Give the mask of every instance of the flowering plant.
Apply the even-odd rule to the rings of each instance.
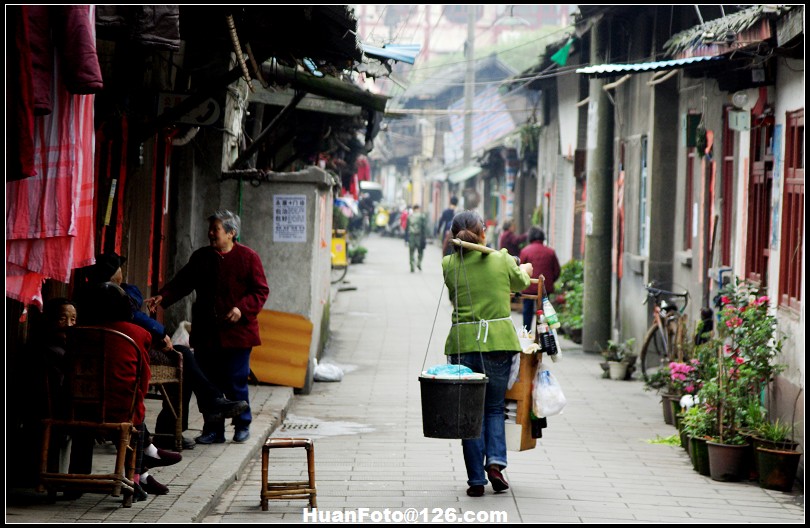
[[[777,320],[770,310],[768,296],[756,296],[756,288],[749,282],[732,282],[721,291],[720,336],[724,338],[723,355],[728,363],[728,373],[732,379],[751,384],[750,389],[753,394],[759,394],[775,375],[784,370],[785,366],[775,362],[782,349],[782,340],[777,334]]]
[[[775,362],[782,348],[782,341],[777,334],[777,324],[775,316],[769,310],[769,299],[764,296],[757,296],[755,287],[751,283],[734,280],[721,291],[720,300],[721,307],[718,340],[713,343],[716,348],[716,376],[706,383],[700,394],[716,417],[713,436],[723,443],[744,443],[741,431],[744,423],[754,418],[754,413],[748,412],[752,399],[757,400],[764,389],[777,373],[786,367]]]
[[[670,362],[668,368],[670,379],[669,385],[671,393],[680,395],[696,393],[700,388],[702,383],[698,376],[698,366],[701,362],[697,359],[692,359],[687,362]]]

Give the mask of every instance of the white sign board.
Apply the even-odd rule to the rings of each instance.
[[[273,242],[298,242],[302,243],[306,242],[307,237],[306,228],[306,195],[274,195],[273,200]]]

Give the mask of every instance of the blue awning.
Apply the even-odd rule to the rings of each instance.
[[[479,166],[470,166],[450,173],[448,177],[448,182],[455,184],[462,182],[479,174],[483,169]]]
[[[668,70],[686,67],[693,64],[708,61],[721,60],[725,58],[721,56],[701,56],[681,59],[662,61],[625,64],[605,64],[589,66],[577,69],[575,73],[580,73],[600,77],[623,73],[640,73],[654,71]]]
[[[385,44],[382,48],[362,43],[360,45],[365,55],[378,59],[385,59],[403,62],[410,64],[414,64],[416,57],[421,49],[421,45],[417,44]]]

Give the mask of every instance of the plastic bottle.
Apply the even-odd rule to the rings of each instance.
[[[560,328],[561,324],[560,323],[556,312],[549,300],[547,296],[544,296],[542,300],[543,311],[550,328],[555,329]]]
[[[550,357],[553,362],[558,362],[561,357],[561,347],[559,339],[556,330],[552,329],[551,332],[552,333],[555,345],[555,353],[550,355]]]
[[[545,333],[549,332],[549,326],[544,315],[544,310],[537,310],[536,317],[537,315],[536,330],[536,336],[540,336]]]

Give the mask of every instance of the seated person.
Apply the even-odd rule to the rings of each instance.
[[[65,398],[64,380],[67,366],[65,362],[67,336],[65,331],[76,324],[77,309],[70,300],[61,297],[50,299],[44,303],[41,321],[32,320],[32,324],[41,323],[35,326],[26,349],[25,364],[22,371],[31,373],[33,379],[23,380],[15,380],[22,384],[19,388],[11,391],[23,390],[30,391],[30,382],[34,381],[34,391],[35,405],[33,411],[21,413],[20,426],[23,442],[20,450],[14,449],[14,452],[22,451],[26,466],[38,470],[42,433],[41,419],[51,417],[61,417],[65,411],[63,405]],[[66,473],[67,467],[61,465],[68,452],[70,437],[65,434],[54,434],[51,438],[51,445],[60,447],[50,450],[48,464],[49,471]]]
[[[152,336],[153,347],[150,351],[151,364],[168,364],[167,352],[175,349],[183,355],[183,398],[182,431],[188,430],[190,401],[192,392],[197,395],[197,400],[200,412],[205,415],[226,418],[237,416],[248,408],[247,401],[229,401],[224,395],[203,373],[191,349],[179,345],[174,347],[163,325],[143,311],[143,295],[137,286],[123,282],[122,266],[127,259],[112,252],[97,255],[95,265],[87,268],[87,284],[100,283],[109,281],[119,285],[129,297],[133,323],[149,331]],[[163,408],[156,420],[156,433],[165,434],[174,434],[175,422],[167,402],[164,401]],[[164,435],[157,440],[165,448],[173,447],[173,442]],[[195,447],[195,441],[183,438],[183,449],[191,449]],[[173,387],[167,387],[171,398]]]
[[[149,365],[149,351],[152,339],[150,333],[131,322],[132,318],[128,297],[124,291],[116,284],[108,282],[87,286],[80,308],[78,322],[83,326],[99,326],[116,330],[132,338],[138,347],[139,357],[136,357],[131,347],[124,347],[113,356],[117,361],[113,368],[109,370],[106,381],[107,394],[105,398],[107,419],[111,421],[132,421],[139,433],[136,455],[136,489],[134,500],[143,500],[148,495],[141,485],[141,477],[145,445],[143,441],[145,430],[144,421],[146,412],[144,398],[148,390],[151,375]],[[75,438],[71,456],[71,473],[90,473],[92,465],[93,438]],[[130,414],[134,389],[135,400],[134,411]],[[139,380],[137,387],[132,387],[137,375]]]

